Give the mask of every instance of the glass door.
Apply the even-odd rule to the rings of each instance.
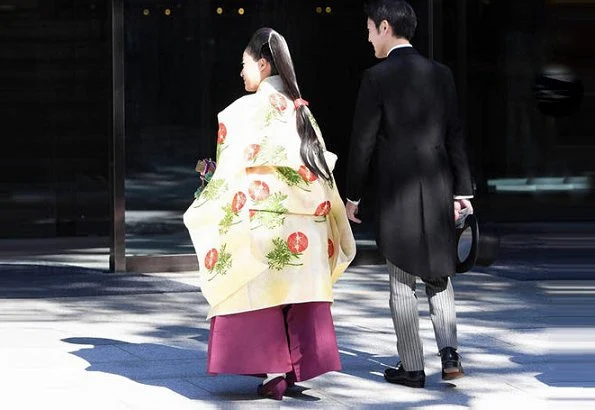
[[[109,0],[24,0],[0,2],[0,118],[2,145],[0,152],[0,261],[39,264],[64,264],[107,270],[109,241],[108,155],[110,116],[110,37]]]
[[[116,250],[125,248],[125,269],[131,271],[196,270],[197,264],[191,240],[183,223],[183,214],[191,204],[200,178],[194,170],[197,159],[215,156],[217,125],[217,113],[245,93],[240,76],[242,53],[253,32],[263,26],[273,27],[284,35],[291,51],[302,93],[321,126],[328,148],[339,155],[335,176],[340,189],[344,183],[352,115],[362,71],[376,62],[370,45],[367,41],[366,21],[360,0],[299,1],[285,0],[140,1],[136,0],[121,0],[123,4],[122,49],[125,97],[121,102],[125,120],[123,148],[115,148],[116,155],[123,154],[124,181],[122,191],[125,204],[121,219],[116,207],[114,229],[125,223],[124,243],[115,245]],[[422,28],[419,43],[426,53],[427,30]],[[421,7],[427,12],[427,0],[420,0]]]
[[[588,39],[594,32],[595,7],[591,3],[553,0],[508,2],[448,0],[436,3],[435,31],[436,58],[451,67],[454,72],[467,131],[472,163],[477,181],[478,196],[485,217],[502,220],[553,221],[594,220],[593,193],[595,189],[595,167],[592,159],[595,154],[595,124],[591,118],[595,105],[595,46]]]

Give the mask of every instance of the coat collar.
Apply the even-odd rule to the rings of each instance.
[[[415,55],[419,54],[417,50],[415,48],[411,47],[401,47],[395,49],[391,51],[387,57],[387,58],[391,58],[403,56],[408,55]]]

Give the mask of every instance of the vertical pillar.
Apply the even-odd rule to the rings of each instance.
[[[124,0],[111,0],[111,34],[112,56],[112,111],[111,115],[112,123],[109,158],[110,181],[109,185],[110,193],[110,248],[109,269],[113,272],[126,272],[125,247],[125,164],[124,160],[125,150],[125,124],[124,71]]]
[[[427,9],[427,24],[428,36],[427,34],[428,42],[428,59],[435,59],[434,50],[434,0],[428,0]]]
[[[459,104],[461,108],[461,113],[467,114],[467,91],[468,52],[467,23],[467,4],[466,0],[457,0],[457,7],[456,17],[457,29],[456,41],[457,47],[457,63],[455,76],[458,86],[458,92]]]

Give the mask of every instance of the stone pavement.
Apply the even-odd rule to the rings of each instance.
[[[240,376],[209,376],[204,372],[208,337],[207,306],[198,290],[195,273],[127,275],[124,291],[91,292],[84,276],[67,275],[64,284],[70,291],[63,294],[52,292],[42,298],[37,291],[30,297],[18,292],[8,292],[0,301],[0,410],[70,409],[147,410],[300,408],[390,409],[413,408],[534,409],[595,407],[595,321],[595,281],[520,281],[486,273],[472,272],[456,276],[454,283],[458,306],[460,349],[467,376],[453,382],[443,382],[422,282],[418,289],[422,333],[426,355],[426,389],[413,389],[386,383],[382,376],[383,368],[396,364],[396,346],[388,304],[388,281],[384,266],[356,266],[351,268],[337,284],[333,309],[343,369],[300,384],[281,402],[259,398],[255,391],[259,379]],[[21,284],[10,282],[11,286],[30,286],[24,273]],[[136,292],[131,281],[141,283]],[[80,296],[71,291],[80,287]]]

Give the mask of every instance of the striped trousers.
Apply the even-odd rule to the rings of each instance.
[[[423,344],[419,334],[419,316],[415,289],[418,277],[408,273],[387,261],[390,280],[390,307],[397,340],[397,350],[404,369],[408,371],[424,370]],[[454,294],[450,278],[446,276],[441,278],[429,279],[421,279],[425,284],[426,294],[428,298],[430,317],[432,322],[438,350],[447,347],[457,348],[456,316]]]

